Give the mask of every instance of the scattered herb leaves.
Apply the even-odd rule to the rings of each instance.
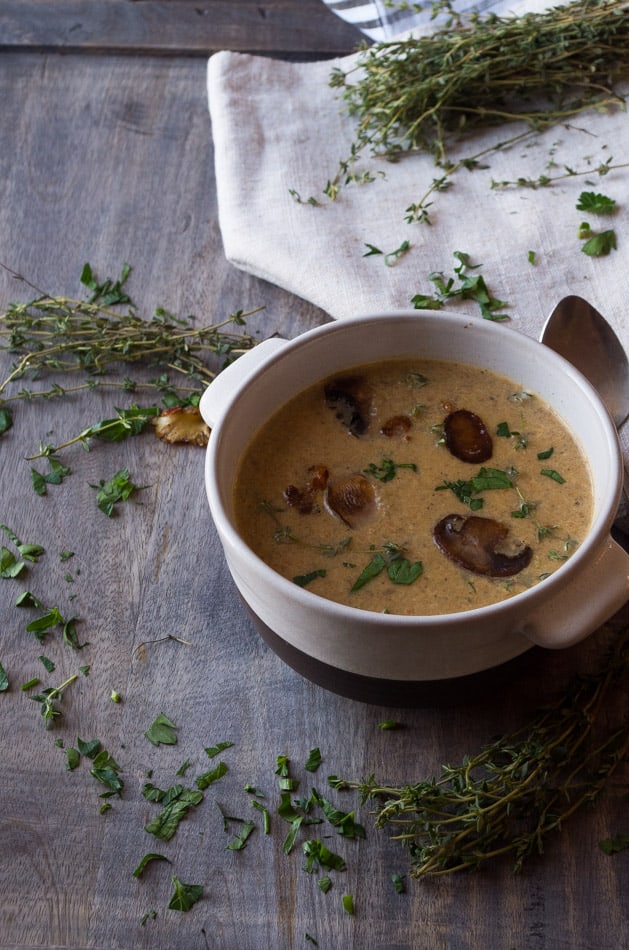
[[[143,856],[138,865],[132,873],[133,877],[139,878],[142,874],[148,864],[153,861],[164,861],[170,863],[169,858],[159,853],[149,852]]]
[[[174,892],[168,905],[168,909],[186,912],[203,896],[203,885],[187,884],[182,882],[173,874],[172,881],[174,888]]]
[[[173,745],[177,743],[177,727],[162,711],[155,719],[148,729],[144,734],[147,739],[155,746],[162,745]]]
[[[128,500],[133,493],[142,489],[131,481],[128,469],[120,469],[109,480],[99,480],[99,484],[90,486],[97,490],[97,505],[100,510],[109,517],[113,516],[117,504]]]

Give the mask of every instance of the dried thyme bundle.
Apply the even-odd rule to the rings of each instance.
[[[65,374],[80,371],[90,377],[90,381],[76,386],[74,390],[92,388],[103,383],[96,379],[126,364],[142,364],[166,373],[173,372],[192,386],[193,391],[200,392],[228,362],[256,344],[257,340],[245,331],[246,318],[256,311],[234,313],[222,322],[198,327],[190,317],[182,320],[160,306],[148,320],[139,315],[133,302],[123,287],[132,269],[125,264],[119,278],[97,282],[90,265],[85,264],[80,281],[90,292],[87,299],[80,300],[39,291],[35,297],[25,302],[11,303],[0,315],[0,351],[6,350],[16,358],[10,372],[0,383],[0,405],[12,399],[62,395],[66,391],[58,385],[47,391],[34,392],[24,389],[12,396],[7,395],[12,384],[26,377],[35,379],[48,372]],[[113,385],[133,389],[131,382],[115,378]],[[154,385],[168,390],[169,384],[165,377],[155,381]],[[5,267],[17,279],[33,287],[24,277]]]
[[[465,758],[459,766],[444,765],[440,777],[396,788],[379,785],[373,777],[359,783],[330,778],[334,787],[359,789],[364,800],[378,803],[374,821],[409,849],[412,877],[439,876],[462,870],[476,870],[493,858],[510,854],[517,872],[527,857],[543,852],[547,838],[580,808],[594,803],[629,752],[629,724],[625,707],[623,720],[612,728],[607,721],[607,707],[614,689],[626,692],[629,667],[629,628],[621,632],[616,646],[596,673],[579,676],[555,702],[542,710],[518,732],[496,738],[478,753]]]
[[[340,89],[350,114],[359,120],[350,162],[340,163],[343,171],[366,148],[392,157],[405,150],[431,151],[439,164],[447,161],[447,145],[453,138],[479,127],[522,120],[535,130],[563,121],[585,110],[623,105],[623,100],[614,90],[614,83],[629,74],[629,0],[578,0],[541,14],[529,13],[519,17],[471,16],[466,22],[453,16],[446,27],[428,36],[378,43],[364,50],[351,70],[334,69],[330,85]]]

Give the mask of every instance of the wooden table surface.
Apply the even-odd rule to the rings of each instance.
[[[12,402],[14,425],[0,440],[0,521],[25,542],[41,544],[46,553],[14,579],[0,578],[0,660],[10,684],[0,695],[3,764],[0,773],[0,944],[2,948],[163,948],[167,950],[285,950],[315,945],[336,950],[459,950],[619,950],[629,944],[629,852],[604,855],[599,840],[629,831],[626,762],[618,769],[597,808],[577,813],[516,876],[508,860],[496,860],[479,873],[418,881],[409,878],[409,853],[378,828],[356,794],[328,789],[328,774],[400,785],[438,774],[443,763],[457,764],[499,732],[524,724],[536,708],[556,696],[574,673],[595,670],[615,634],[629,621],[627,608],[580,646],[539,657],[512,682],[471,703],[412,709],[381,708],[337,696],[305,680],[279,660],[254,631],[235,595],[218,611],[232,585],[210,518],[203,486],[204,450],[192,446],[166,446],[149,432],[121,443],[68,448],[60,457],[73,473],[39,497],[32,488],[29,457],[41,443],[60,443],[134,399],[126,393],[103,391]],[[148,318],[157,306],[212,323],[239,309],[265,308],[249,325],[262,335],[277,331],[291,337],[328,319],[316,308],[225,263],[219,232],[205,81],[206,59],[216,49],[229,48],[315,59],[352,50],[361,37],[316,0],[159,2],[0,0],[0,262],[46,292],[77,296],[86,260],[100,277],[117,276],[126,261],[133,267],[128,292]],[[304,796],[314,785],[344,810],[355,809],[366,830],[365,840],[324,839],[348,861],[327,895],[304,869],[301,848],[282,853],[287,826],[278,815],[277,756],[287,756]],[[220,754],[229,772],[208,788],[169,842],[158,841],[144,829],[160,809],[141,795],[146,780],[165,790],[216,765],[203,750],[222,742],[234,743]],[[66,752],[78,739],[98,739],[121,767],[122,796],[104,800],[86,759],[69,771]],[[82,650],[64,645],[58,626],[40,642],[26,627],[36,612],[15,605],[24,590],[75,622]],[[137,485],[145,486],[110,519],[96,508],[94,485],[125,467]],[[62,717],[47,730],[32,693],[77,674],[61,700]],[[202,898],[187,912],[169,909],[173,878],[203,886]],[[161,712],[177,725],[177,745],[152,745],[143,734]],[[243,851],[226,848],[238,822],[225,831],[221,814],[259,822]],[[29,297],[30,288],[3,269],[0,273],[1,306]],[[245,785],[264,790],[272,824],[266,836]],[[160,852],[172,863],[152,862],[137,879],[132,873],[147,852]],[[318,746],[324,761],[316,774],[303,770],[309,751]],[[626,711],[626,694],[619,689],[610,703],[610,720]],[[406,891],[398,894],[390,881],[393,873],[404,875]],[[378,727],[391,718],[405,726],[393,732]],[[353,894],[355,914],[343,910],[344,894]],[[3,378],[13,358],[0,352]],[[54,672],[44,670],[41,654],[55,662]],[[49,379],[23,383],[44,390]],[[183,778],[175,773],[187,759],[191,763]],[[15,550],[5,531],[0,544]],[[35,677],[39,687],[20,688]]]

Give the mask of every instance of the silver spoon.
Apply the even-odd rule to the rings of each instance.
[[[586,377],[598,392],[609,411],[618,429],[629,416],[629,360],[620,341],[607,321],[592,305],[579,296],[573,295],[564,298],[559,302],[545,323],[540,336],[540,341],[567,359]]]
[[[585,376],[598,392],[606,406],[618,430],[629,416],[629,360],[621,343],[611,326],[599,312],[586,300],[576,295],[569,295],[560,300],[548,318],[541,332],[540,341],[567,359]],[[629,473],[624,465],[623,491],[625,505],[629,506]]]

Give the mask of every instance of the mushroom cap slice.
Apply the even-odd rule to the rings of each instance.
[[[357,528],[368,522],[374,515],[376,508],[376,494],[373,486],[369,480],[360,474],[354,474],[335,482],[328,484],[324,500],[325,508],[339,518],[350,528]]]
[[[395,436],[403,436],[411,430],[412,422],[409,416],[404,414],[399,414],[388,419],[381,427],[380,432],[387,437],[391,438]]]
[[[491,458],[493,451],[493,442],[490,434],[481,418],[471,411],[463,409],[451,412],[446,418],[443,425],[446,448],[457,458],[466,462],[476,463],[483,462]]]
[[[433,529],[433,538],[440,550],[451,560],[460,566],[476,574],[494,577],[509,577],[518,573],[529,565],[533,553],[531,547],[521,542],[509,539],[509,529],[504,525],[492,519],[473,515],[465,517],[459,514],[449,514],[438,522]]]
[[[329,380],[324,387],[325,398],[328,406],[336,411],[336,416],[353,436],[360,436],[366,432],[369,424],[369,416],[372,399],[372,391],[363,376],[347,376]]]

